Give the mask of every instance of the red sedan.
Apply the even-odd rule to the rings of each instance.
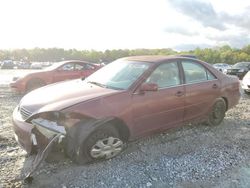
[[[75,79],[88,76],[97,70],[101,67],[100,65],[87,62],[83,61],[72,60],[70,61],[65,61],[57,63],[55,63],[51,66],[41,71],[31,73],[19,78],[15,78],[11,84],[10,82],[10,86],[12,90],[19,93],[23,93],[28,92],[35,89],[43,86],[49,84],[66,80]]]
[[[238,104],[240,98],[239,81],[237,77],[224,75],[209,64],[196,59],[177,56],[144,56],[142,57],[131,57],[120,59],[107,65],[84,80],[76,80],[50,85],[31,92],[25,95],[13,113],[13,118],[15,137],[20,144],[29,153],[35,149],[44,148],[48,142],[52,142],[61,137],[62,143],[58,139],[58,144],[64,144],[65,150],[71,159],[79,163],[83,163],[111,158],[119,154],[124,148],[125,143],[134,139],[157,132],[161,132],[171,128],[183,125],[189,122],[205,122],[209,125],[219,125],[224,119],[226,111]]]

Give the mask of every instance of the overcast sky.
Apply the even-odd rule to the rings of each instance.
[[[154,48],[172,48],[176,50],[187,50],[191,49],[217,46],[227,44],[239,48],[250,43],[250,0],[244,0],[230,1],[228,0],[0,0],[0,49],[31,48],[37,47],[44,48],[58,47],[67,49],[74,48],[81,50],[88,50],[92,49],[96,50],[117,49]]]

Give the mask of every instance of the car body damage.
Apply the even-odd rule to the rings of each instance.
[[[70,114],[64,115],[54,112],[47,112],[34,116],[39,116],[29,121],[32,126],[30,137],[31,143],[32,141],[32,146],[31,151],[36,154],[35,158],[33,162],[30,170],[25,177],[25,182],[31,183],[33,179],[32,174],[37,170],[40,165],[46,158],[52,150],[53,146],[58,145],[62,148],[69,154],[74,149],[74,145],[66,143],[70,143],[74,136],[80,127],[74,126],[77,123],[81,122],[81,125],[85,124],[84,128],[86,129],[86,133],[92,132],[99,126],[106,122],[111,120],[114,118],[110,118],[99,120],[95,120],[91,118],[77,114]],[[83,140],[87,138],[87,134],[86,137],[82,137]]]
[[[26,123],[31,127],[29,136],[25,138],[32,143],[27,145],[31,148],[23,147],[29,154],[36,154],[35,158],[32,164],[31,170],[27,174],[25,178],[25,182],[32,182],[32,174],[37,170],[40,165],[46,158],[49,154],[54,146],[62,148],[64,152],[68,155],[72,155],[77,150],[76,145],[72,144],[72,142],[77,132],[83,129],[86,134],[81,136],[81,140],[78,142],[83,142],[87,138],[90,133],[95,131],[98,127],[115,119],[113,117],[102,119],[95,119],[81,114],[73,113],[69,113],[55,112],[45,112],[32,116],[28,118]],[[19,138],[16,136],[17,141],[20,142],[17,138]]]
[[[50,85],[33,91],[24,96],[18,106],[13,113],[13,125],[15,137],[21,146],[29,153],[37,152],[37,159],[32,169],[36,169],[46,157],[53,145],[60,145],[71,160],[79,164],[85,164],[95,161],[109,159],[121,153],[125,147],[127,142],[141,137],[172,128],[191,122],[206,122],[210,125],[218,125],[223,121],[226,111],[238,104],[240,97],[238,77],[227,76],[206,63],[195,59],[177,56],[143,56],[141,57],[131,57],[120,59],[102,68],[84,80],[77,80]]]

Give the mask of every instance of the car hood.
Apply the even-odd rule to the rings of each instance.
[[[121,92],[120,90],[116,90],[105,88],[91,84],[81,80],[82,79],[76,79],[78,80],[67,81],[54,84],[43,87],[35,90],[29,93],[23,97],[20,103],[20,108],[24,108],[33,114],[48,111],[58,111],[79,103],[84,102],[97,98],[106,96],[115,93]]]

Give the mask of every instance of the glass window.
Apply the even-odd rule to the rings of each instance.
[[[200,64],[193,62],[186,61],[182,62],[183,67],[186,81],[186,83],[196,83],[215,79],[215,76],[204,67]]]
[[[125,90],[129,88],[149,67],[151,63],[141,62],[136,62],[124,60],[117,60],[105,66],[94,73],[88,77],[85,81],[94,84],[104,87],[121,90]]]
[[[157,83],[159,88],[164,88],[173,86],[180,85],[179,69],[178,68],[177,62],[172,62],[170,63],[165,63],[158,66],[152,73],[146,81],[146,82],[151,83]]]
[[[85,66],[86,71],[87,70],[94,70],[95,68],[93,65],[87,64]]]
[[[75,65],[75,70],[77,71],[84,70],[84,65],[76,64]]]
[[[207,74],[207,79],[209,80],[213,80],[217,78],[210,72],[211,71],[206,70]]]
[[[74,65],[76,64],[70,63],[63,65],[60,69],[60,70],[67,71],[73,71],[74,69]]]

